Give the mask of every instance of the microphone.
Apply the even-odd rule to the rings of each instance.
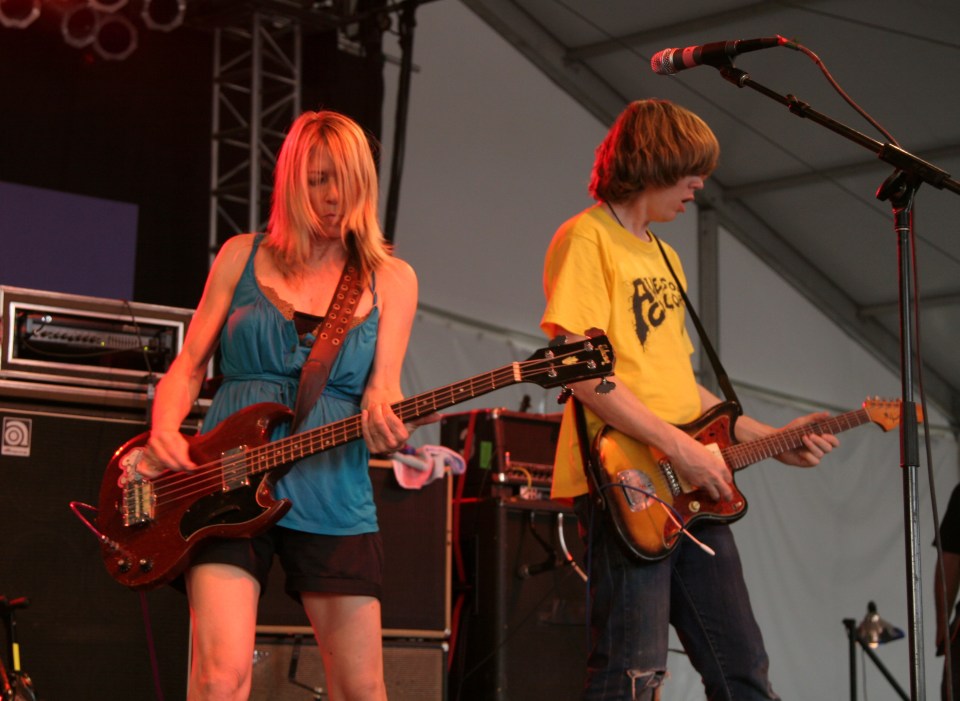
[[[661,50],[651,57],[651,67],[654,72],[661,75],[671,75],[686,69],[702,65],[708,65],[716,67],[729,63],[731,58],[743,53],[784,45],[789,46],[793,43],[783,37],[778,35],[774,37],[708,43],[703,45],[687,47],[683,49],[673,48]]]

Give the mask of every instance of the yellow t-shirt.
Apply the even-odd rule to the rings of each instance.
[[[566,221],[556,233],[548,249],[544,269],[544,286],[547,303],[540,327],[551,337],[559,327],[579,335],[595,327],[604,330],[614,349],[617,384],[632,392],[655,414],[669,423],[683,424],[700,415],[700,399],[690,357],[694,349],[686,331],[684,302],[656,242],[644,242],[623,228],[598,204]],[[571,497],[586,493],[589,487],[581,463],[572,403],[566,406],[557,447],[552,493],[555,498]],[[664,243],[667,255],[682,284],[687,284],[677,252]],[[603,424],[589,409],[586,418],[591,439]]]

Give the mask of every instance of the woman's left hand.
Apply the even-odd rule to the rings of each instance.
[[[370,404],[361,414],[363,435],[372,454],[391,453],[403,448],[410,436],[417,427],[441,420],[442,416],[439,412],[434,412],[406,423],[402,422],[388,403]]]
[[[361,413],[363,435],[371,454],[382,454],[395,452],[404,446],[410,435],[410,429],[396,416],[389,403],[370,403]]]

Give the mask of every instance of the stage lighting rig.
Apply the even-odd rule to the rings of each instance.
[[[138,47],[139,33],[135,20],[138,13],[144,27],[150,30],[169,32],[183,24],[186,11],[186,0],[61,0],[44,4],[39,0],[0,0],[0,25],[8,28],[24,29],[33,24],[44,12],[59,16],[60,33],[68,46],[81,49],[89,47],[103,60],[120,61],[130,56]]]

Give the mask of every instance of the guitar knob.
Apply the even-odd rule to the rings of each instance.
[[[117,567],[120,573],[127,573],[131,568],[131,564],[128,559],[124,558],[117,561]]]
[[[700,512],[701,507],[701,503],[698,501],[691,501],[688,506],[689,510],[694,513]]]
[[[153,564],[152,560],[148,559],[141,559],[138,564],[141,571],[144,572],[148,572],[152,570]]]

